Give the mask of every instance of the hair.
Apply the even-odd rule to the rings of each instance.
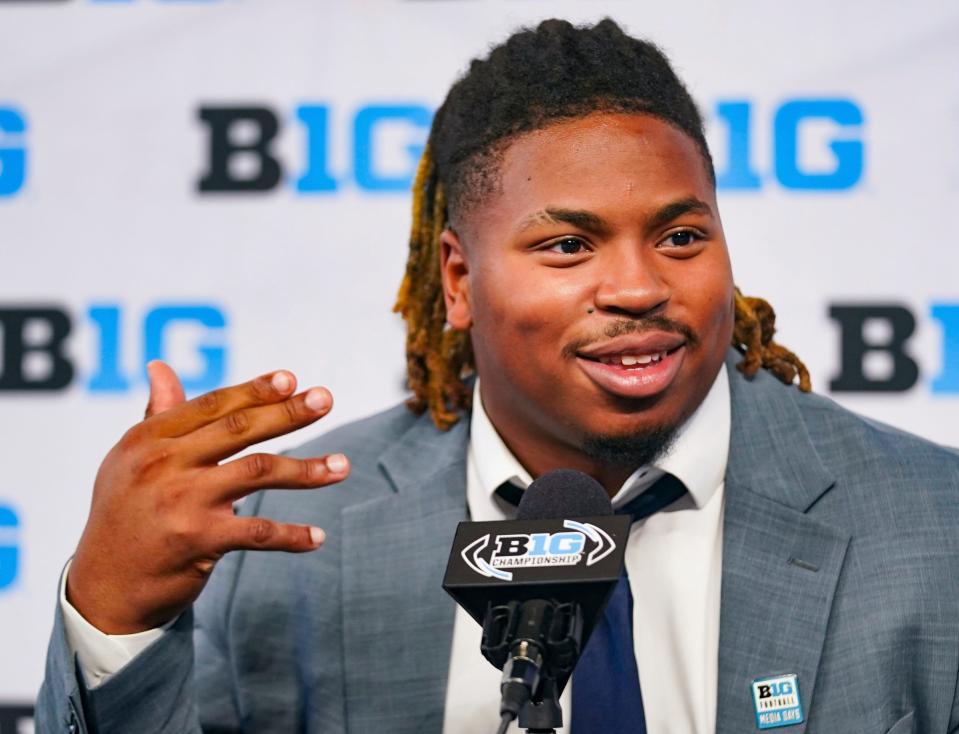
[[[500,159],[508,146],[521,134],[597,112],[647,113],[674,126],[695,142],[711,183],[715,186],[715,173],[697,106],[661,51],[654,44],[628,36],[615,22],[607,18],[592,26],[577,27],[555,18],[515,33],[483,59],[472,60],[467,72],[454,84],[433,119],[430,134],[413,183],[412,225],[407,266],[394,310],[401,313],[407,325],[407,380],[413,394],[407,404],[416,414],[428,410],[436,426],[445,431],[458,420],[460,412],[470,407],[471,392],[465,380],[475,370],[469,333],[448,328],[440,269],[440,234],[468,208],[497,189]],[[799,390],[812,389],[807,368],[791,351],[773,341],[776,314],[764,299],[745,296],[736,288],[733,345],[745,356],[737,369],[752,378],[762,366],[788,385],[799,375]]]

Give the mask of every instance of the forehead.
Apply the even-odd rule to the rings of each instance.
[[[534,212],[550,207],[596,210],[615,209],[623,205],[634,211],[644,208],[654,209],[680,199],[695,198],[708,202],[715,210],[715,192],[701,153],[694,140],[672,125],[652,115],[628,113],[595,113],[521,135],[504,148],[498,157],[496,181],[493,190],[472,206],[467,214],[468,226],[476,233],[514,226]]]

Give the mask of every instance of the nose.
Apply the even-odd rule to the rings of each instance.
[[[636,242],[625,242],[620,245],[608,246],[602,254],[600,272],[594,296],[595,305],[598,310],[617,315],[637,316],[651,313],[663,307],[670,298],[671,289],[658,270],[657,254]]]

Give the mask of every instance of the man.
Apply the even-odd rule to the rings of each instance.
[[[152,364],[149,414],[111,450],[98,475],[90,518],[64,582],[38,709],[40,731],[325,731],[380,732],[492,731],[497,721],[495,673],[476,654],[477,632],[439,588],[456,522],[509,516],[509,488],[560,466],[585,471],[603,484],[619,508],[674,475],[687,491],[663,511],[634,523],[627,550],[636,674],[610,675],[604,690],[627,693],[632,718],[613,722],[621,731],[738,733],[781,726],[796,732],[959,732],[959,458],[945,449],[858,417],[811,393],[802,362],[773,341],[773,313],[766,303],[736,292],[717,208],[712,165],[695,105],[656,47],[628,37],[610,20],[587,29],[551,20],[507,40],[457,82],[437,114],[416,183],[409,264],[397,304],[408,324],[409,404],[335,431],[282,458],[261,454],[221,463],[240,449],[313,422],[328,411],[332,400],[322,387],[296,393],[294,375],[282,371],[187,402],[167,366]],[[597,681],[574,677],[566,712],[576,734],[608,730],[592,691]],[[316,493],[258,492],[233,516],[232,501],[265,487],[308,488],[340,484]],[[309,551],[295,556],[249,550]]]

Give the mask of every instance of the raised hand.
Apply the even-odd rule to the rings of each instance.
[[[297,459],[258,452],[235,460],[223,461],[246,447],[309,425],[325,415],[332,406],[332,395],[323,387],[295,394],[296,378],[288,371],[270,373],[243,384],[217,390],[186,402],[181,384],[172,369],[160,361],[149,364],[150,398],[144,420],[129,430],[106,456],[97,473],[90,514],[67,577],[67,599],[94,626],[108,634],[127,634],[160,626],[187,608],[201,592],[217,560],[230,550],[247,549],[301,552],[316,549],[325,539],[321,528],[275,522],[266,518],[240,518],[233,515],[232,503],[260,488],[310,489],[342,481],[350,471],[347,458],[339,454],[309,459]]]

